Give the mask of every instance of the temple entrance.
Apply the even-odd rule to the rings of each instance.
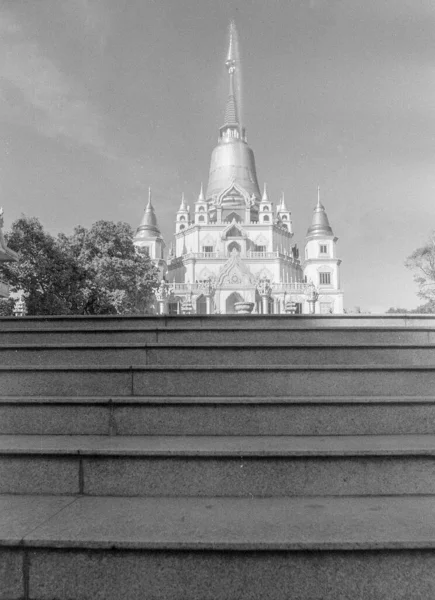
[[[226,303],[226,314],[235,314],[236,312],[234,305],[238,302],[243,302],[244,298],[237,292],[234,292],[227,298]]]

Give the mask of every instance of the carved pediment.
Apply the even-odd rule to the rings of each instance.
[[[209,279],[215,279],[215,277],[216,277],[214,273],[206,267],[202,269],[199,274],[199,280],[201,281]]]
[[[215,247],[216,246],[216,242],[215,238],[210,235],[206,235],[201,241],[201,245],[204,246],[211,246]]]
[[[255,202],[255,197],[251,197],[247,191],[233,180],[230,185],[214,198],[214,203],[216,206],[229,205],[235,207],[237,206],[250,208]]]
[[[239,254],[235,249],[228,260],[223,266],[218,274],[217,283],[217,287],[235,287],[240,286],[255,285],[255,278],[247,266],[242,260]]]
[[[227,226],[223,231],[221,236],[223,240],[230,238],[239,237],[246,238],[247,236],[245,230],[233,219],[231,223],[227,225]]]
[[[254,241],[256,245],[261,246],[268,246],[270,240],[263,235],[261,234],[255,238]]]

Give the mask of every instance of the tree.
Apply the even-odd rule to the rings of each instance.
[[[22,217],[13,223],[11,231],[6,237],[9,246],[19,254],[19,262],[5,264],[0,268],[11,287],[12,292],[22,291],[29,315],[78,314],[128,314],[143,313],[148,309],[153,289],[158,286],[157,273],[149,258],[135,252],[132,229],[128,224],[99,221],[88,230],[81,226],[76,228],[70,237],[60,233],[56,238],[45,231],[37,218]]]
[[[426,303],[418,307],[415,312],[427,313],[431,313],[435,312],[435,231],[426,243],[421,247],[416,249],[405,261],[405,266],[414,272],[414,281],[418,284],[419,288],[418,295],[421,299],[426,301]]]
[[[427,302],[411,310],[396,308],[391,308],[386,312],[391,313],[413,313],[428,314],[435,313],[435,231],[426,243],[421,247],[416,249],[405,261],[405,266],[414,272],[414,280],[419,286],[418,296]]]
[[[14,313],[15,301],[13,298],[9,298],[5,299],[0,299],[0,317],[11,316],[13,316]]]
[[[126,314],[143,313],[148,310],[153,290],[158,286],[158,272],[153,266],[149,258],[136,252],[133,242],[133,232],[129,224],[118,222],[98,221],[89,230],[78,226],[71,237],[61,236],[61,242],[72,255],[84,274],[84,284],[81,289],[82,299],[81,314],[103,314],[111,313]]]
[[[10,285],[12,293],[22,291],[29,315],[73,314],[74,298],[79,288],[80,274],[75,263],[68,255],[64,253],[57,240],[43,229],[42,225],[37,218],[24,216],[13,223],[11,231],[5,236],[9,247],[18,253],[20,259],[15,263],[5,263],[2,268],[3,275]]]

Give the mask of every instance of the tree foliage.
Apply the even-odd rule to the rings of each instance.
[[[56,238],[44,230],[37,218],[22,217],[13,223],[12,228],[6,237],[9,247],[19,253],[18,263],[5,263],[2,268],[4,278],[9,282],[12,292],[22,291],[29,315],[78,314],[134,314],[146,312],[149,306],[153,289],[158,285],[157,272],[149,258],[136,253],[133,243],[133,232],[129,224],[99,221],[90,228],[76,227],[72,235],[59,234]]]
[[[418,296],[427,302],[431,303],[435,303],[435,233],[433,233],[428,241],[421,247],[417,249],[406,259],[405,266],[414,272],[414,281],[418,284],[419,288]]]
[[[405,266],[413,272],[414,276],[414,280],[418,285],[419,290],[418,295],[425,303],[412,310],[397,308],[391,308],[386,312],[391,313],[409,313],[430,314],[435,313],[435,233],[433,233],[427,242],[422,246],[414,251],[405,261]]]
[[[1,299],[0,300],[0,317],[13,316],[14,313],[15,301],[13,298],[9,298],[5,299],[3,298]]]

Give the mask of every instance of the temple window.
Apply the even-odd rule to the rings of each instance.
[[[263,218],[263,222],[269,222],[269,220],[270,220],[268,215],[265,215]]]
[[[202,249],[203,252],[206,253],[213,253],[214,249],[213,251],[213,246],[203,246]]]
[[[255,245],[255,247],[254,251],[257,252],[265,253],[267,249],[265,245]]]
[[[198,212],[203,212],[205,211],[205,207],[203,206],[201,206],[198,208]]]
[[[184,230],[185,228],[185,226],[184,225],[180,225],[179,228],[180,230]]]
[[[319,281],[320,285],[330,285],[331,283],[331,273],[329,272],[322,272],[324,273],[319,273]]]
[[[320,244],[320,254],[327,254],[328,252],[328,250],[327,245]]]
[[[205,221],[205,217],[202,215],[198,217],[198,221],[200,222],[204,222]]]
[[[185,216],[180,216],[179,219],[181,221],[185,221]]]

